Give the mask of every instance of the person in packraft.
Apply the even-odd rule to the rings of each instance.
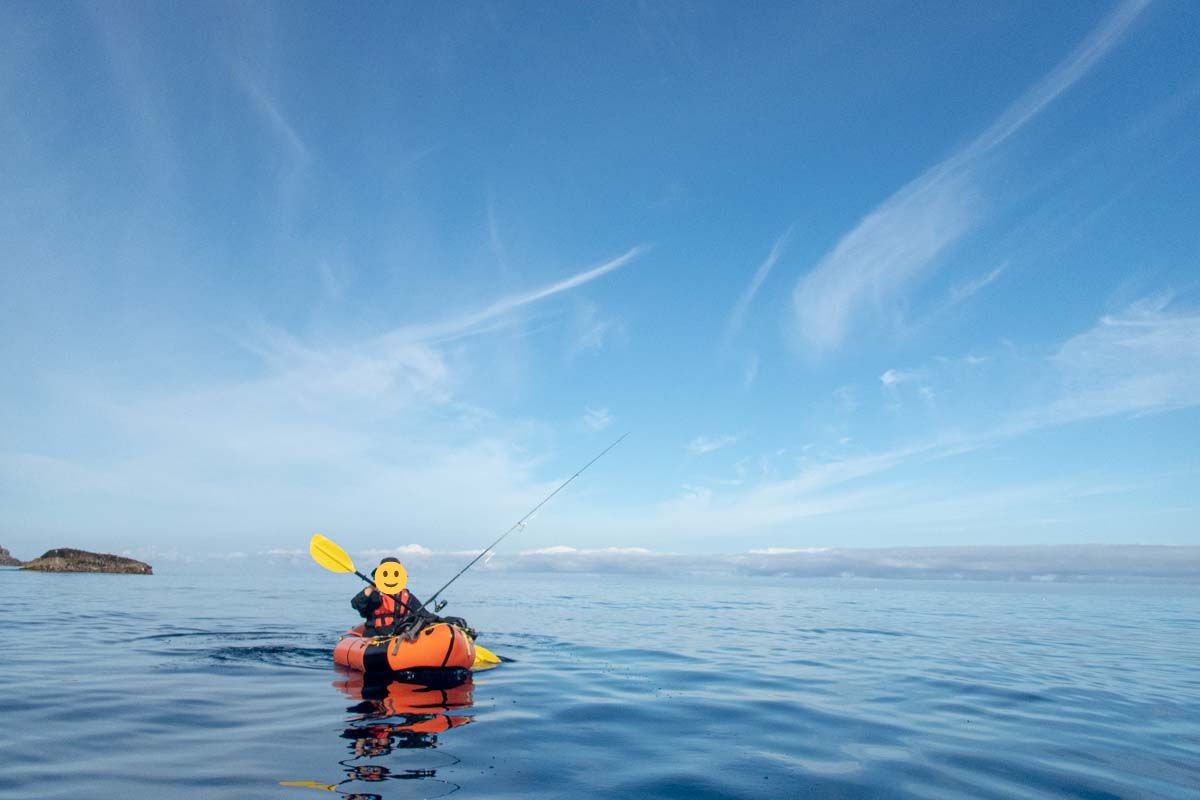
[[[351,601],[351,605],[364,619],[364,635],[369,636],[388,636],[393,634],[410,615],[423,608],[419,600],[407,590],[407,571],[396,558],[388,557],[383,559],[371,574],[374,584],[363,589]]]

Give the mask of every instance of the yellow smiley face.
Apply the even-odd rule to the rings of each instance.
[[[406,569],[400,563],[388,561],[376,568],[374,575],[374,583],[379,592],[390,595],[399,593],[406,587],[408,578]]]

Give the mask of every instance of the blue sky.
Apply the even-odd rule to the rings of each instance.
[[[301,548],[317,530],[354,549],[416,544],[440,552],[483,546],[622,431],[633,434],[510,541],[512,549],[635,547],[694,554],[776,548],[1099,543],[1200,544],[1200,48],[1200,10],[1192,3],[760,3],[478,4],[415,6],[4,3],[0,8],[0,339],[0,542],[26,558],[52,546],[200,553]]]

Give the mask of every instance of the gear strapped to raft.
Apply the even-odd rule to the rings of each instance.
[[[437,624],[447,624],[455,626],[461,630],[473,641],[476,637],[476,631],[470,627],[464,618],[453,616],[442,617],[429,612],[422,607],[419,611],[411,612],[397,619],[391,626],[391,632],[382,635],[368,636],[372,643],[380,644],[384,643],[416,640],[420,633],[428,627]]]

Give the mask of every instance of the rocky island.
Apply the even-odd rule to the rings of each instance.
[[[7,567],[20,567],[23,563],[18,559],[14,558],[6,548],[0,546],[0,566]]]
[[[72,572],[136,574],[152,575],[152,568],[149,564],[129,558],[107,554],[102,554],[68,548],[51,549],[38,558],[24,564],[21,569],[48,572]]]

